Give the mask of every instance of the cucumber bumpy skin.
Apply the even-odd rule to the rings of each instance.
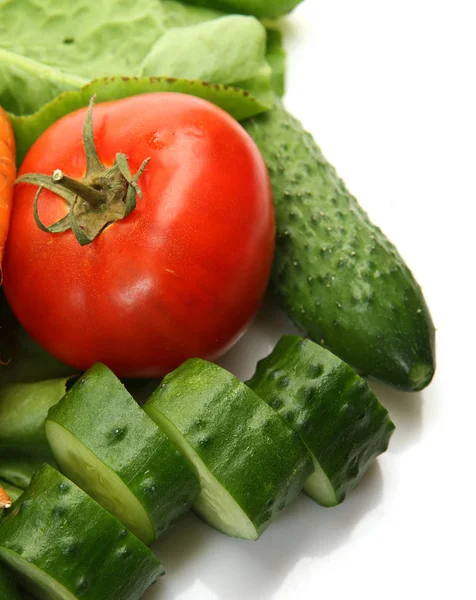
[[[145,591],[164,571],[152,552],[118,521],[70,481],[50,466],[46,465],[35,474],[29,487],[0,523],[0,560],[6,563],[18,576],[20,583],[40,600],[138,600]]]
[[[219,366],[200,359],[190,359],[165,377],[162,383],[145,404],[144,409],[170,437],[194,466],[199,477],[202,490],[194,506],[195,511],[213,527],[231,536],[256,540],[283,508],[288,505],[301,490],[305,480],[312,472],[312,460],[305,446],[294,431],[290,429],[274,411],[243,383]]]
[[[270,355],[259,362],[255,374],[246,384],[273,408],[298,433],[313,457],[316,472],[305,482],[304,491],[317,502],[325,506],[333,506],[343,501],[347,493],[356,486],[375,457],[386,450],[391,436],[395,428],[386,410],[378,401],[366,383],[345,363],[328,351],[309,340],[304,340],[297,336],[283,336]]]
[[[21,600],[21,598],[18,591],[12,574],[8,571],[2,566],[0,566],[0,600]]]
[[[435,368],[434,345],[434,327],[419,285],[394,247],[377,227],[373,225],[324,157],[310,134],[277,101],[271,111],[242,123],[257,144],[268,166],[274,194],[277,226],[276,250],[271,282],[271,286],[284,310],[297,326],[315,341],[329,349],[364,375],[372,376],[403,390],[414,391],[424,388],[432,379]]]
[[[200,491],[199,482],[188,463],[154,422],[145,414],[112,371],[102,363],[95,363],[72,387],[63,398],[49,413],[46,423],[46,433],[50,446],[61,469],[66,475],[110,512],[147,545],[169,526],[170,522],[189,509]]]

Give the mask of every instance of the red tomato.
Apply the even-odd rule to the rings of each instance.
[[[237,122],[214,104],[188,95],[168,93],[151,93],[96,105],[93,111],[94,140],[99,158],[108,167],[114,163],[116,152],[125,152],[133,175],[146,157],[152,157],[138,182],[143,195],[130,215],[106,228],[90,245],[81,246],[71,231],[55,235],[40,230],[33,219],[33,202],[38,186],[22,183],[16,186],[11,226],[4,261],[4,286],[8,301],[22,325],[52,355],[81,370],[100,360],[120,376],[161,376],[190,357],[217,358],[240,338],[258,309],[267,285],[274,252],[275,223],[271,189],[265,164],[254,142]],[[84,178],[86,165],[82,134],[87,109],[81,109],[60,119],[43,134],[31,148],[18,175],[33,172],[51,175],[56,168],[75,179]],[[39,200],[39,216],[48,226],[68,213],[67,203],[59,195],[44,189]]]

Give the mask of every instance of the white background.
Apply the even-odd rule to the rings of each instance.
[[[388,408],[397,427],[390,448],[340,507],[325,510],[302,495],[255,543],[228,538],[211,529],[189,513],[154,546],[168,573],[145,597],[149,600],[315,600],[319,598],[380,600],[438,598],[476,599],[475,443],[476,439],[476,345],[474,276],[475,272],[476,76],[476,8],[474,0],[305,0],[284,26],[289,54],[287,108],[303,121],[371,217],[395,243],[423,287],[437,328],[438,370],[431,387],[418,394],[399,393],[383,385],[372,384],[381,402]],[[290,328],[280,314],[267,305],[252,329],[222,362],[243,379],[253,372],[256,360],[268,352],[281,333]]]

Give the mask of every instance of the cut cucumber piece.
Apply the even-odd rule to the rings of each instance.
[[[168,527],[171,521],[190,508],[200,489],[198,480],[188,463],[154,422],[145,414],[112,371],[98,362],[84,374],[50,412],[45,426],[48,441],[61,470],[73,481],[109,511],[146,544],[152,543],[157,536]]]
[[[332,506],[343,501],[347,492],[356,486],[374,458],[387,449],[390,438],[395,428],[386,410],[378,401],[364,380],[360,377],[345,363],[328,351],[314,343],[296,336],[283,336],[270,355],[259,362],[255,375],[246,384],[273,408],[300,436],[312,455],[314,463],[314,474],[305,482],[304,491],[321,505]]]
[[[194,505],[195,511],[208,523],[218,530],[230,536],[254,540],[258,537],[256,528],[250,519],[232,496],[212,474],[201,459],[199,454],[193,450],[191,446],[187,444],[180,432],[164,417],[159,421],[163,429],[172,441],[180,448],[184,455],[196,469],[202,490]]]
[[[312,471],[312,462],[310,456],[298,435],[285,425],[279,417],[246,386],[230,373],[216,365],[200,359],[190,359],[165,377],[162,383],[145,404],[144,409],[160,426],[193,465],[200,480],[201,491],[194,505],[196,512],[213,527],[231,536],[256,540],[277,515],[301,490],[304,482]]]
[[[21,596],[20,596],[18,591],[12,574],[0,565],[0,600],[21,600]]]
[[[21,489],[26,489],[28,486],[34,473],[42,466],[45,461],[40,457],[12,456],[8,456],[4,457],[0,457],[0,479],[7,481]]]
[[[34,383],[9,383],[0,387],[0,447],[17,449],[34,450],[46,447],[47,443],[45,433],[45,422],[49,409],[57,403],[65,394],[67,383],[70,377],[41,381]]]
[[[18,576],[20,583],[40,600],[74,600],[78,599],[103,600],[138,600],[144,592],[164,571],[152,552],[117,520],[75,485],[50,466],[46,465],[35,474],[29,487],[0,523],[0,560],[5,562]]]

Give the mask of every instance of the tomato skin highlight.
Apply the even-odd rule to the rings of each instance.
[[[155,377],[165,374],[192,356],[214,360],[235,343],[249,325],[261,303],[270,274],[275,244],[275,222],[271,188],[267,170],[259,151],[244,129],[224,111],[205,100],[181,94],[151,93],[96,105],[93,112],[94,139],[99,157],[105,166],[113,165],[117,151],[127,154],[132,174],[149,155],[151,159],[139,181],[143,197],[129,216],[111,225],[89,245],[81,247],[71,231],[53,235],[39,230],[33,218],[33,201],[38,186],[21,183],[16,186],[11,226],[4,259],[4,287],[9,303],[25,329],[51,354],[81,370],[100,360],[121,377]],[[83,108],[60,119],[40,137],[27,154],[18,175],[31,172],[50,174],[58,168],[69,176],[80,180],[87,169],[81,134],[87,110]],[[39,217],[48,225],[66,215],[68,208],[63,198],[44,189],[39,200]]]

